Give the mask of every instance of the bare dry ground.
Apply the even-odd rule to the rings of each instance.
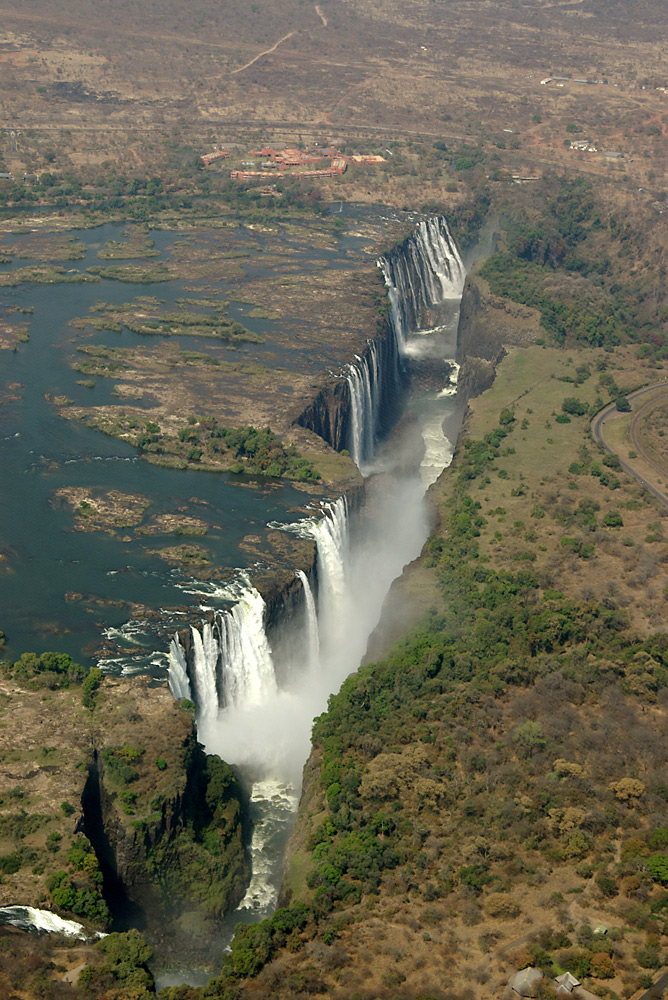
[[[124,4],[122,10],[89,0],[72,3],[6,3],[0,10],[1,124],[6,128],[0,147],[8,170],[104,168],[150,171],[178,151],[204,152],[212,142],[231,144],[241,158],[250,145],[264,139],[345,139],[382,150],[394,143],[443,140],[451,149],[466,143],[485,146],[503,168],[525,176],[555,165],[594,175],[659,188],[664,183],[668,96],[661,88],[668,83],[665,47],[666,6],[639,0],[625,4],[600,0],[453,3],[329,0],[320,11],[292,0],[264,0],[250,6],[204,1],[195,8],[170,0],[157,8],[137,0]],[[399,170],[390,166],[323,183],[333,194],[400,203],[416,193],[410,160]],[[422,194],[456,199],[457,185],[434,169],[431,176],[420,163]],[[598,147],[595,154],[568,149],[570,138],[588,139]],[[603,151],[622,151],[624,160],[604,158]],[[571,77],[570,82],[541,83],[552,76]]]

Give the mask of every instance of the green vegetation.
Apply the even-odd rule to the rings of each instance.
[[[289,946],[293,943],[300,947],[301,943],[297,932],[303,929],[310,919],[310,912],[304,904],[297,904],[291,908],[278,908],[271,918],[255,924],[247,925],[238,925],[233,941],[230,955],[225,957],[222,968],[223,978],[234,978],[241,979],[255,976],[280,947]]]
[[[101,958],[94,964],[87,965],[78,976],[77,987],[84,991],[85,996],[104,996],[112,1000],[132,997],[132,1000],[147,1000],[155,995],[155,987],[152,975],[147,967],[154,951],[136,929],[123,933],[113,933],[97,942],[95,948]]]
[[[155,318],[135,319],[123,319],[124,325],[133,332],[148,336],[196,336],[232,342],[244,342],[263,343],[263,338],[236,321],[218,315],[212,316],[196,313],[180,312],[176,313],[156,314]]]
[[[154,240],[148,239],[142,239],[137,237],[128,241],[120,241],[108,240],[103,248],[99,250],[97,256],[101,259],[133,259],[155,257],[160,256],[160,251],[156,249]]]
[[[103,676],[102,668],[96,667],[91,667],[82,684],[82,704],[92,711],[96,703],[96,698]]]
[[[70,325],[81,330],[90,327],[96,330],[107,330],[119,332],[125,327],[133,332],[146,336],[195,336],[231,342],[246,342],[263,343],[263,338],[240,323],[223,315],[229,303],[202,300],[201,304],[211,309],[209,313],[193,311],[187,308],[192,300],[182,299],[177,302],[178,310],[162,309],[160,301],[137,298],[133,303],[111,304],[103,302],[96,303],[90,310],[96,315],[88,317],[78,317],[70,321]]]
[[[579,178],[552,178],[544,179],[536,188],[537,199],[522,209],[515,205],[503,216],[508,239],[505,249],[489,257],[479,270],[493,292],[534,308],[540,312],[541,324],[557,344],[578,342],[594,346],[611,346],[630,341],[643,344],[643,352],[662,358],[666,353],[665,283],[660,268],[647,269],[647,265],[629,277],[630,262],[640,256],[642,236],[630,225],[605,212],[590,182]]]
[[[110,918],[110,913],[102,894],[103,881],[97,858],[87,838],[82,835],[72,841],[67,856],[69,868],[55,871],[46,878],[46,886],[52,904],[56,909],[68,912],[87,919],[98,925],[106,926]]]
[[[52,652],[46,652],[38,656],[34,653],[23,653],[17,662],[0,661],[0,676],[11,678],[31,690],[46,689],[68,688],[71,684],[82,684],[87,676],[85,668],[75,663],[69,655]]]
[[[37,264],[14,269],[0,274],[0,287],[15,287],[20,284],[27,283],[50,284],[75,283],[97,282],[101,279],[97,274],[66,271],[64,267],[53,265],[41,265]]]
[[[166,281],[170,280],[172,276],[168,268],[162,262],[147,266],[135,265],[110,265],[104,266],[98,265],[87,268],[87,273],[94,276],[94,280],[108,279],[137,284],[147,284]]]
[[[217,217],[221,212],[240,213],[250,222],[261,222],[286,216],[320,216],[328,210],[318,187],[286,177],[277,180],[275,196],[268,200],[262,193],[263,183],[251,183],[244,187],[221,172],[203,170],[200,157],[190,150],[179,150],[177,167],[169,185],[159,176],[117,174],[112,171],[79,173],[66,169],[59,177],[45,171],[34,182],[17,180],[0,186],[0,217],[76,212],[90,220],[119,219],[144,224],[159,217]],[[151,256],[150,240],[143,244],[133,240],[124,253],[122,245],[111,242],[99,255],[108,259]]]
[[[210,469],[228,468],[232,472],[286,478],[302,482],[317,482],[320,478],[319,473],[306,459],[302,458],[294,446],[285,447],[269,427],[260,429],[252,427],[229,428],[219,423],[215,417],[191,416],[175,435],[167,433],[156,423],[122,411],[112,419],[96,413],[89,421],[89,425],[97,427],[109,435],[126,439],[151,458],[176,460],[180,465]]]
[[[145,752],[144,748],[135,747],[125,743],[122,747],[110,747],[103,750],[101,756],[112,784],[121,786],[136,781],[139,776],[138,771],[133,765],[141,760]]]
[[[206,916],[216,919],[241,900],[246,885],[247,866],[242,839],[241,788],[231,768],[215,755],[205,756],[199,747],[189,746],[186,753],[189,778],[184,805],[183,826],[177,837],[163,838],[147,849],[145,869],[159,887],[164,906],[168,907],[178,898],[184,907],[196,908]],[[153,813],[159,813],[162,803],[154,799],[151,803]]]

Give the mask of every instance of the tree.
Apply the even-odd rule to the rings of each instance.
[[[517,746],[525,755],[530,757],[535,752],[545,747],[546,741],[543,736],[542,726],[539,722],[527,721],[517,726],[513,732],[512,737]]]
[[[653,880],[665,885],[668,884],[668,855],[657,853],[647,859],[647,866]]]
[[[564,413],[578,416],[583,415],[587,412],[587,406],[583,402],[576,398],[572,397],[566,397],[562,403],[562,409]]]
[[[82,689],[82,702],[84,706],[92,710],[95,705],[95,696],[98,690],[103,677],[103,671],[97,667],[92,667],[83,682]]]

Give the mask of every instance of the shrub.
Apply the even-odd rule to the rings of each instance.
[[[20,856],[16,853],[11,853],[0,857],[0,872],[4,874],[14,874],[21,868],[21,861]]]
[[[503,426],[508,426],[512,424],[515,420],[512,410],[508,408],[504,408],[500,413],[499,419],[499,423]]]
[[[616,879],[612,876],[606,873],[602,873],[596,878],[596,882],[603,895],[607,897],[612,897],[618,894],[618,889]]]
[[[92,667],[82,683],[82,704],[92,711],[95,706],[95,699],[103,677],[103,673],[101,669],[97,667]]]
[[[566,397],[562,403],[562,411],[567,414],[578,416],[583,415],[587,412],[587,406],[577,398],[571,397]]]
[[[614,978],[615,974],[615,970],[612,960],[609,955],[603,952],[599,952],[592,955],[590,970],[590,975],[599,979],[607,979]]]

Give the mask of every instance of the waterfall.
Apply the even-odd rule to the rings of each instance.
[[[262,705],[276,693],[277,686],[270,646],[266,636],[264,616],[265,606],[263,598],[245,577],[238,599],[231,611],[218,617],[221,634],[224,704],[239,706]]]
[[[361,376],[358,367],[352,364],[348,368],[346,378],[349,386],[350,406],[350,437],[348,449],[353,460],[359,467],[362,459],[361,453],[363,446],[364,407]]]
[[[378,369],[377,354],[374,343],[369,341],[369,353],[364,357],[356,356],[356,362],[348,366],[346,376],[349,388],[351,413],[349,451],[352,458],[359,468],[372,459],[375,448],[375,436],[377,423],[378,403]]]
[[[400,352],[404,354],[410,333],[421,328],[425,309],[432,308],[450,299],[455,300],[461,298],[465,277],[465,268],[444,216],[420,221],[414,233],[400,246],[378,260],[387,287],[393,326]]]
[[[279,694],[271,650],[265,629],[265,603],[244,573],[226,592],[236,601],[231,609],[217,614],[213,625],[208,622],[190,628],[190,648],[187,656],[177,636],[171,643],[169,662],[169,686],[175,698],[192,697],[196,704],[198,725],[208,731],[222,709],[233,708],[244,709],[267,704]],[[318,674],[322,648],[331,634],[335,622],[342,624],[345,606],[346,586],[345,566],[348,550],[348,515],[346,498],[342,496],[334,502],[322,504],[323,516],[310,518],[288,525],[273,525],[316,541],[318,590],[316,601],[305,573],[297,571],[303,587],[307,628],[307,674]]]
[[[465,278],[465,270],[461,257],[444,218],[440,217],[421,221],[406,242],[378,260],[387,287],[393,337],[385,354],[382,371],[376,341],[369,341],[364,357],[356,356],[355,361],[346,367],[345,376],[348,384],[350,404],[348,447],[351,457],[362,471],[372,460],[381,426],[384,396],[392,403],[397,386],[398,362],[408,353],[410,335],[422,328],[425,311],[461,297]]]
[[[169,657],[169,687],[175,698],[193,698],[197,707],[197,720],[202,740],[215,724],[220,711],[227,706],[244,706],[263,705],[277,692],[277,686],[271,652],[264,628],[264,600],[244,574],[228,592],[237,600],[231,610],[218,613],[213,623],[203,622],[200,627],[190,627],[190,650],[187,656],[178,636],[172,640]]]
[[[302,584],[305,604],[306,630],[308,657],[308,668],[311,672],[319,667],[320,648],[316,604],[308,578],[302,570],[298,570],[297,575]]]
[[[317,607],[317,628],[320,665],[328,658],[328,649],[332,644],[332,634],[344,626],[346,611],[347,566],[349,559],[349,537],[348,506],[346,496],[341,496],[334,502],[326,502],[322,504],[320,513],[324,516],[306,518],[287,525],[273,522],[270,526],[296,535],[301,538],[311,538],[316,542]]]
[[[192,667],[190,676],[197,712],[198,725],[203,726],[209,721],[215,718],[218,711],[217,674],[218,652],[217,644],[213,641],[211,625],[204,622],[201,633],[197,628],[191,627],[192,657]]]
[[[346,574],[345,569],[348,552],[348,515],[346,498],[342,496],[334,503],[325,506],[327,515],[318,521],[311,522],[309,534],[316,540],[317,554],[318,594],[318,618],[321,644],[327,641],[335,620],[342,622],[346,592]]]
[[[7,924],[23,930],[30,930],[54,933],[84,941],[92,939],[98,939],[108,936],[101,932],[89,933],[82,924],[72,920],[67,920],[50,911],[29,906],[15,905],[0,907],[0,926]]]
[[[300,602],[285,627],[289,656],[294,658],[279,685],[266,630],[264,601],[245,574],[224,595],[235,602],[230,610],[217,613],[213,623],[191,629],[192,642],[174,640],[170,649],[170,688],[176,697],[192,696],[197,704],[199,735],[206,748],[253,775],[251,797],[255,827],[253,838],[253,882],[241,906],[262,917],[273,903],[280,874],[279,852],[270,860],[272,830],[289,828],[290,800],[309,749],[311,720],[325,708],[327,698],[362,661],[391,583],[419,553],[429,533],[424,491],[450,461],[453,449],[444,431],[444,421],[453,414],[452,387],[439,382],[429,395],[411,400],[426,449],[419,475],[394,468],[375,495],[375,510],[351,545],[347,499],[343,495],[295,523],[268,525],[316,542],[315,572],[295,571],[303,590],[303,613]],[[334,448],[348,447],[353,460],[362,467],[373,459],[377,438],[391,426],[405,383],[405,374],[419,362],[407,348],[419,341],[434,341],[430,359],[450,359],[455,351],[457,300],[464,285],[464,267],[444,218],[421,221],[408,239],[377,262],[386,280],[391,320],[385,331],[345,368],[338,371],[296,422],[321,434]],[[425,330],[427,311],[441,305],[442,327]],[[282,642],[276,639],[276,665],[282,667]]]
[[[192,694],[187,671],[186,654],[176,633],[170,644],[168,682],[171,693],[176,700],[185,699],[192,700]]]

